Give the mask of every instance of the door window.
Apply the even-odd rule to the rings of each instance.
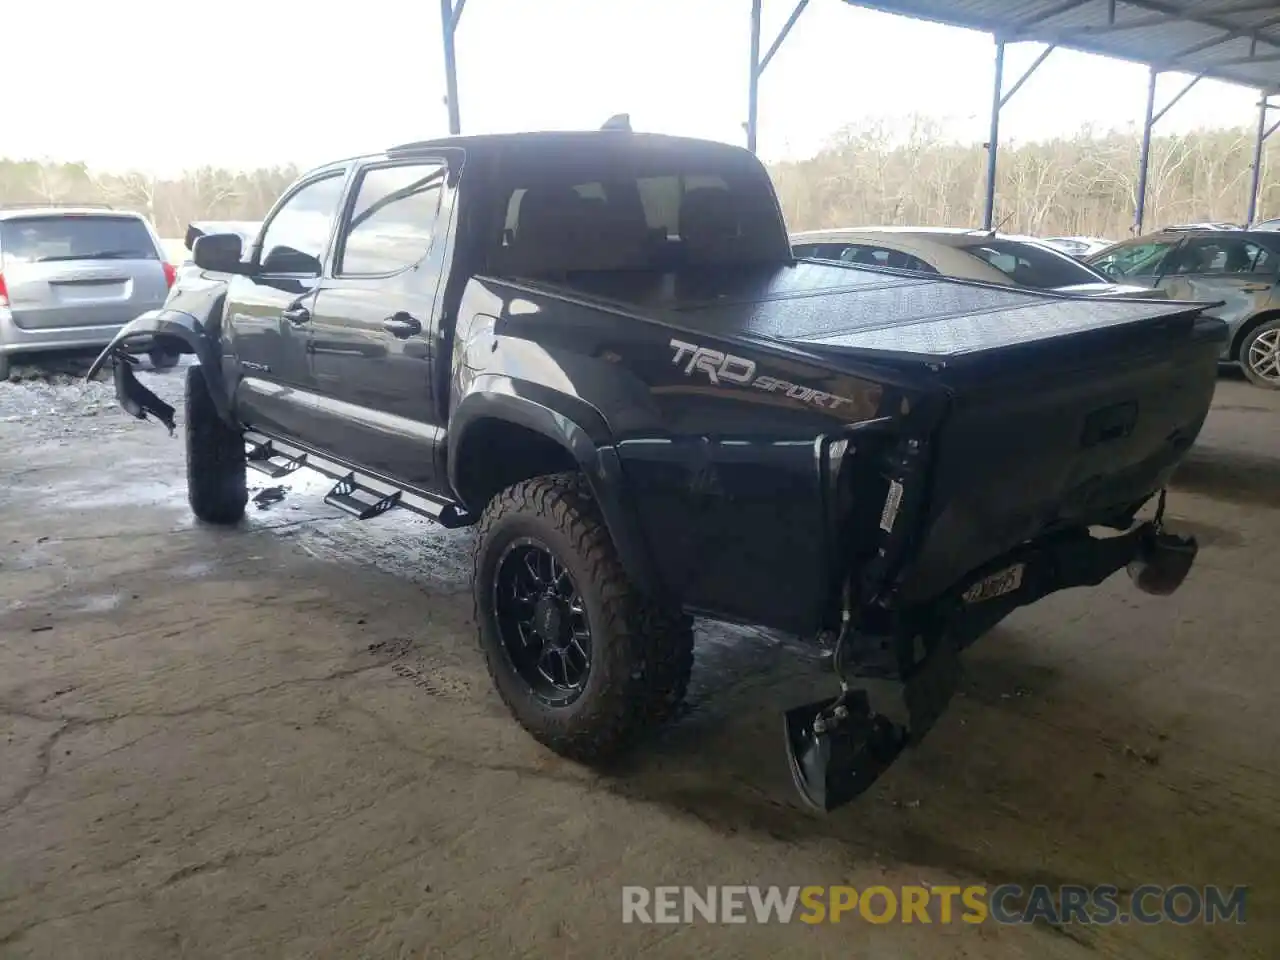
[[[321,272],[324,255],[343,190],[344,174],[338,173],[310,182],[291,195],[268,222],[261,246],[260,262],[262,273],[318,276]]]
[[[1237,238],[1202,238],[1189,240],[1170,262],[1168,274],[1218,276],[1273,272],[1276,265],[1276,259],[1270,251],[1253,242]]]
[[[1088,261],[1092,267],[1113,278],[1145,277],[1155,276],[1170,253],[1177,245],[1176,239],[1166,241],[1140,241],[1117,247],[1102,257]]]
[[[429,251],[437,227],[443,184],[448,169],[438,161],[368,169],[360,177],[349,222],[339,242],[335,273],[342,276],[385,276],[418,264]]]

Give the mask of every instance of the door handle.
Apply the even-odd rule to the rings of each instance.
[[[304,306],[300,304],[293,304],[282,311],[283,317],[295,326],[304,324],[310,322],[312,317],[310,311]]]
[[[398,312],[392,316],[387,318],[382,322],[383,328],[399,339],[406,339],[411,336],[421,333],[423,325],[417,319],[404,312]]]

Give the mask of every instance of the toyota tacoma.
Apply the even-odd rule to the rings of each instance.
[[[113,365],[121,405],[175,429],[175,412],[134,376],[132,354],[154,345],[189,353],[184,418],[190,508],[202,522],[235,525],[245,512],[247,467],[276,477],[303,467],[333,476],[328,502],[364,520],[403,507],[453,527],[475,524],[474,599],[480,646],[495,686],[517,721],[554,752],[592,764],[611,758],[676,713],[691,674],[695,614],[787,631],[828,646],[838,687],[830,698],[786,711],[780,732],[795,783],[808,803],[829,810],[856,796],[932,725],[955,689],[958,652],[1014,609],[1061,589],[1098,584],[1124,567],[1142,591],[1165,595],[1180,586],[1196,555],[1195,540],[1164,529],[1164,487],[1207,417],[1226,327],[1193,302],[1093,299],[794,257],[768,173],[750,152],[720,144],[611,129],[586,132],[461,137],[417,142],[307,172],[280,198],[247,248],[234,233],[199,236],[193,262],[227,287],[217,298],[176,299],[128,324],[96,362]],[[895,680],[902,701],[885,711],[867,694],[866,677]]]

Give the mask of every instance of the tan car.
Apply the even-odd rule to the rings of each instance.
[[[1166,298],[1164,293],[1147,286],[1119,283],[1048,244],[1035,238],[956,228],[878,227],[813,231],[791,234],[793,252],[798,256],[943,275],[963,279],[1088,296]]]

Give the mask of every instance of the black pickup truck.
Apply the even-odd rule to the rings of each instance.
[[[955,684],[958,651],[1014,609],[1062,588],[1097,584],[1123,567],[1149,593],[1174,591],[1194,561],[1195,542],[1162,529],[1165,484],[1200,430],[1211,401],[1225,326],[1190,303],[1085,299],[795,258],[767,172],[749,152],[720,144],[612,130],[468,137],[414,143],[308,172],[281,197],[247,252],[238,235],[200,236],[193,260],[212,279],[126,327],[97,362],[114,362],[118,396],[127,411],[174,425],[174,411],[136,379],[130,354],[157,345],[190,353],[185,416],[190,507],[201,521],[234,525],[246,509],[246,466],[277,476],[305,466],[337,480],[327,501],[363,519],[396,507],[420,511],[447,526],[477,525],[474,596],[480,644],[496,688],[520,723],[551,749],[588,763],[604,761],[677,712],[691,672],[693,615],[764,625],[828,644],[840,686],[836,697],[788,711],[782,728],[793,777],[806,801],[828,810],[859,793],[939,716]],[[867,676],[899,681],[904,702],[882,713],[858,682]]]

